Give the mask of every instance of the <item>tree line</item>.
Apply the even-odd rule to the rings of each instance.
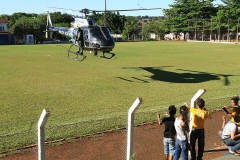
[[[172,32],[178,33],[181,32],[188,32],[195,29],[200,30],[203,32],[208,30],[221,30],[221,33],[228,32],[236,32],[239,26],[240,10],[240,0],[221,0],[222,4],[217,5],[213,3],[216,0],[175,0],[173,4],[169,5],[170,9],[162,9],[164,16],[155,17],[141,16],[128,16],[122,15],[118,12],[106,12],[107,26],[113,34],[122,34],[124,39],[130,36],[138,34],[138,35],[142,35],[142,38],[148,40],[150,33],[154,33],[163,38],[164,34]],[[45,40],[45,35],[43,31],[46,29],[47,15],[43,14],[13,13],[15,14],[9,15],[1,14],[0,18],[6,18],[9,22],[8,24],[9,32],[13,34],[18,38],[22,38],[24,34],[33,34],[37,42]],[[65,13],[57,12],[50,13],[53,25],[55,26],[70,27],[70,23],[74,20],[73,16]],[[104,13],[94,13],[89,17],[94,19],[97,25],[104,25]],[[54,35],[57,37],[61,35]]]

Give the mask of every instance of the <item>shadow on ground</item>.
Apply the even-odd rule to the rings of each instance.
[[[144,70],[151,73],[153,75],[151,76],[144,76],[150,78],[153,80],[166,82],[175,83],[200,83],[208,81],[219,80],[220,80],[222,76],[224,80],[223,83],[225,85],[230,85],[230,82],[228,78],[230,76],[234,76],[232,75],[225,75],[221,74],[204,72],[191,70],[177,69],[176,68],[176,72],[175,72],[164,70],[164,68],[170,67],[172,66],[165,66],[161,67],[126,67],[123,69],[135,69],[136,71],[139,70]],[[150,83],[142,78],[130,77],[132,78],[139,81],[139,82],[148,83]],[[129,82],[134,82],[133,80],[121,77],[117,77],[117,78],[128,81]]]

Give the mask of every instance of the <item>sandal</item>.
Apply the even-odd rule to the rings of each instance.
[[[229,150],[229,153],[235,155],[236,156],[240,156],[240,153],[239,153]]]

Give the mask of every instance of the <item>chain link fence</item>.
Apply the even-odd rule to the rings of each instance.
[[[58,119],[59,115],[55,115],[54,111],[49,118],[45,129],[46,147],[46,160],[61,159],[72,159],[70,160],[79,159],[87,160],[96,159],[113,159],[118,160],[126,159],[127,139],[127,113],[122,115],[114,115],[107,117],[76,122],[56,125],[51,126],[51,121]],[[167,109],[170,104],[175,104],[178,109],[183,103],[177,100],[172,102],[163,102],[157,107],[155,107],[151,110],[145,108],[146,105],[151,105],[151,102],[144,102],[135,113],[135,125],[134,130],[133,151],[134,153],[133,158],[138,160],[147,159],[163,159],[164,155],[163,150],[163,145],[162,140],[164,127],[156,125],[156,114],[159,113],[163,114],[166,113]],[[0,154],[3,160],[18,159],[24,160],[25,159],[38,159],[37,128],[33,127],[33,128],[15,133],[0,136],[0,143],[1,147]],[[205,99],[206,103],[206,108],[213,113],[217,110],[221,110],[222,105],[230,105],[230,100],[231,96],[225,96],[223,97]],[[225,113],[221,112],[216,118],[205,122],[211,127],[211,131],[206,134],[207,140],[221,129],[221,116]],[[220,137],[217,137],[216,143],[216,147],[220,145]],[[210,149],[215,146],[206,146],[205,149]],[[215,141],[213,137],[211,141]],[[177,116],[179,112],[175,115]]]

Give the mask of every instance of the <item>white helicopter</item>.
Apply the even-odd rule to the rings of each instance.
[[[68,53],[67,57],[72,58],[71,55],[72,52],[75,56],[76,54],[75,60],[79,60],[77,56],[82,56],[82,60],[81,58],[80,61],[84,60],[87,57],[83,54],[83,50],[85,50],[93,52],[96,57],[98,55],[98,51],[103,51],[103,56],[101,57],[111,59],[116,54],[109,52],[114,48],[115,44],[115,43],[107,27],[103,26],[96,25],[93,19],[87,18],[80,18],[76,17],[74,22],[71,23],[71,27],[70,28],[64,27],[54,27],[51,20],[50,14],[48,11],[47,17],[46,38],[48,37],[48,32],[56,32],[69,38],[72,43],[72,44],[67,51]],[[83,9],[82,11],[86,16],[89,12],[89,9]],[[106,53],[110,54],[110,57],[105,55]]]
[[[46,39],[48,36],[48,32],[56,32],[69,38],[72,43],[72,44],[67,51],[68,53],[67,57],[72,58],[70,54],[72,54],[76,55],[75,60],[83,61],[86,57],[83,53],[83,49],[94,53],[95,56],[98,56],[98,51],[102,51],[104,53],[101,57],[105,58],[110,59],[115,56],[115,54],[111,52],[115,46],[115,43],[113,38],[108,28],[104,26],[96,25],[94,20],[90,18],[88,18],[89,13],[96,12],[112,12],[127,11],[148,10],[152,10],[161,9],[163,8],[138,9],[116,10],[107,10],[103,11],[91,10],[85,8],[77,12],[83,13],[85,16],[85,18],[81,18],[75,17],[75,21],[71,23],[71,27],[70,28],[64,27],[54,27],[51,20],[50,14],[48,11],[47,22],[46,33]],[[62,9],[64,8],[49,7],[49,8]],[[82,56],[82,59],[78,60],[78,56]],[[111,56],[106,56],[106,54],[110,55]],[[68,10],[70,9],[66,9],[64,10]],[[71,10],[74,11],[76,10]]]

